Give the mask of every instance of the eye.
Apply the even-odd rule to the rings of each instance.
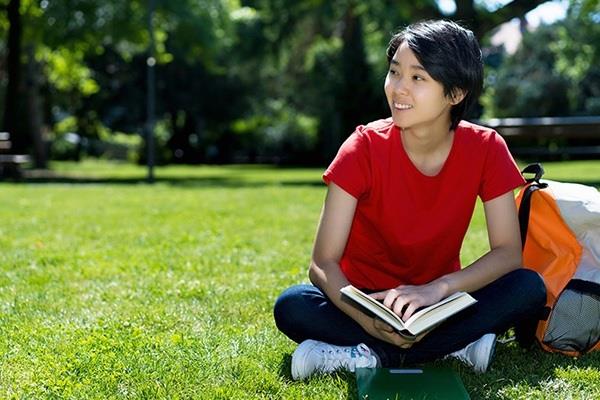
[[[413,80],[418,81],[423,81],[425,80],[422,76],[418,75],[414,75],[413,78]]]
[[[390,75],[397,75],[397,73],[394,69],[390,69],[389,72]]]

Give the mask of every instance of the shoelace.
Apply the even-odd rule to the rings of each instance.
[[[355,369],[356,363],[361,357],[365,357],[367,361],[370,359],[371,355],[370,349],[364,344],[362,343],[354,348],[351,347],[327,346],[327,348],[321,350],[324,358],[327,361],[323,363],[323,372],[331,372],[343,367],[349,369],[352,373]],[[353,348],[358,353],[358,357],[353,357],[352,354]]]

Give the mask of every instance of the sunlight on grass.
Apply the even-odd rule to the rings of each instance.
[[[272,305],[279,292],[289,285],[307,280],[306,268],[325,190],[319,169],[284,169],[261,166],[201,167],[157,167],[157,185],[146,185],[144,167],[87,161],[82,164],[54,163],[56,177],[41,184],[0,183],[1,203],[0,216],[0,328],[0,398],[208,398],[336,399],[357,397],[352,374],[316,378],[308,383],[292,382],[289,375],[290,356],[295,345],[276,331],[272,317]],[[459,371],[473,398],[552,398],[556,395],[573,398],[590,398],[600,394],[597,353],[576,360],[535,350],[523,351],[513,343],[500,346],[491,372],[476,376],[456,362],[446,361]],[[462,263],[470,263],[487,250],[487,237],[480,203],[463,247]],[[549,176],[595,181],[600,162],[583,164],[554,164],[546,167]]]

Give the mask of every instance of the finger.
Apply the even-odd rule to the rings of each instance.
[[[408,299],[402,296],[400,296],[396,298],[394,303],[393,304],[392,309],[400,318],[404,319],[403,316],[406,310],[405,309],[408,303]]]
[[[394,337],[393,338],[394,342],[399,348],[407,349],[409,348],[415,343],[409,340],[396,333],[393,333]]]
[[[405,321],[409,319],[412,316],[416,309],[418,309],[420,307],[420,303],[414,301],[410,303],[409,303],[402,317],[403,320]]]
[[[429,331],[427,331],[423,333],[416,337],[415,342],[419,342],[423,337],[427,335],[428,332],[429,334]]]
[[[384,290],[386,291],[382,291],[369,294],[369,296],[376,300],[381,300],[385,299],[386,296],[389,291],[390,290]]]
[[[394,332],[394,331],[393,327],[378,318],[374,318],[374,325],[376,329],[387,332]]]
[[[383,304],[389,308],[392,308],[396,300],[399,295],[398,291],[395,289],[390,289],[383,300]]]
[[[409,286],[401,285],[397,287],[390,289],[371,293],[368,295],[375,299],[379,300],[383,300],[387,296],[389,292],[394,291],[398,294],[400,293],[399,290]]]

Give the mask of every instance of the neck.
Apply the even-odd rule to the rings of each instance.
[[[401,139],[406,153],[414,166],[424,174],[430,176],[436,175],[440,172],[448,157],[452,148],[454,137],[454,131],[446,129],[434,130],[410,129],[402,130]]]
[[[441,129],[437,130],[410,128],[408,129],[402,129],[402,139],[405,150],[410,154],[419,155],[425,155],[435,153],[445,148],[452,143],[453,131]]]

